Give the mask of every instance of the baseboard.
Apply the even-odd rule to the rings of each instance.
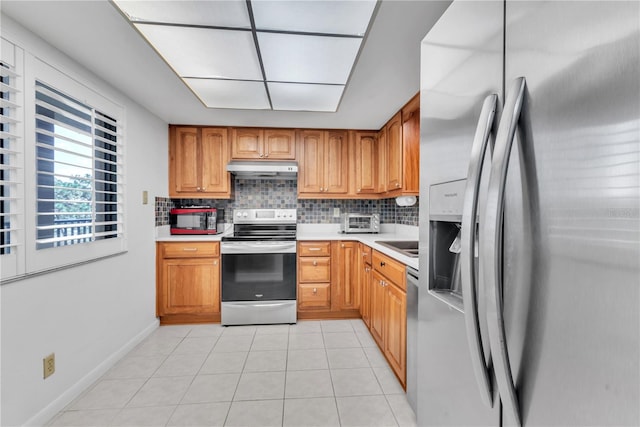
[[[41,426],[45,425],[58,413],[81,394],[87,388],[101,377],[123,357],[148,336],[159,327],[159,322],[156,318],[152,323],[118,350],[112,354],[95,368],[64,392],[57,398],[27,421],[24,426]]]

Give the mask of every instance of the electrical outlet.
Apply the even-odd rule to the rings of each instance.
[[[335,218],[339,218],[340,216],[340,209],[339,207],[335,207],[333,213],[333,217]]]
[[[147,205],[148,203],[148,191],[144,190],[142,194],[142,201],[143,205]]]
[[[53,374],[54,374],[55,370],[55,353],[52,353],[44,358],[43,361],[43,372],[44,380]]]

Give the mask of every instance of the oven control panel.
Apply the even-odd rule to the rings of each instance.
[[[240,224],[283,223],[297,223],[297,209],[235,209],[233,216],[233,220],[234,224]]]

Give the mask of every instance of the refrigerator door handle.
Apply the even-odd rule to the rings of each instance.
[[[513,419],[518,426],[522,425],[519,409],[519,404],[512,375],[506,339],[503,307],[502,282],[502,226],[506,180],[509,158],[523,104],[526,83],[524,77],[518,77],[512,84],[508,93],[498,129],[489,182],[481,245],[483,256],[484,275],[486,287],[487,321],[491,354],[499,392],[505,410],[512,415]]]
[[[478,200],[482,168],[494,123],[498,98],[497,94],[491,94],[484,100],[473,141],[466,185],[462,218],[461,237],[462,242],[461,261],[462,266],[461,275],[462,291],[467,338],[474,372],[482,400],[488,407],[493,407],[492,391],[488,366],[485,361],[484,350],[481,337],[476,289],[476,269],[474,260],[476,249],[476,222],[478,207]]]

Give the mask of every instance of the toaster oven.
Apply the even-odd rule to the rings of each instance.
[[[347,213],[341,215],[340,228],[340,233],[379,233],[380,229],[380,219],[379,214],[375,213],[371,214]]]

